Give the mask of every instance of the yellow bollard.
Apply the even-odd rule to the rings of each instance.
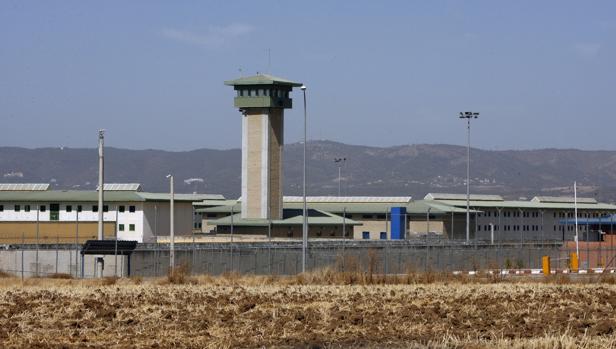
[[[548,276],[551,274],[550,257],[548,256],[543,256],[542,259],[542,264],[543,274],[547,276]]]
[[[579,264],[577,253],[574,252],[570,254],[570,268],[571,272],[578,272],[579,268]]]

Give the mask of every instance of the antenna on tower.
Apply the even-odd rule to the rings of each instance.
[[[243,77],[242,73],[242,69],[240,66],[238,69],[240,76],[241,77]]]

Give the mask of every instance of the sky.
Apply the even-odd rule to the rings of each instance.
[[[603,1],[179,1],[0,1],[0,146],[41,147],[97,147],[97,129],[106,129],[106,146],[136,149],[190,150],[200,148],[228,149],[241,147],[241,114],[233,106],[234,92],[223,81],[263,72],[305,83],[307,87],[308,138],[375,146],[414,144],[466,144],[466,124],[457,117],[460,111],[480,112],[480,117],[472,122],[472,146],[487,149],[571,148],[616,150],[612,131],[616,128],[616,1]],[[285,143],[299,142],[304,136],[301,91],[293,91],[294,108],[285,112]]]

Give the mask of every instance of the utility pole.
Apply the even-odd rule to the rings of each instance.
[[[302,249],[302,273],[305,273],[306,269],[306,259],[308,240],[308,215],[306,199],[306,169],[307,127],[307,118],[306,95],[306,87],[307,86],[303,85],[299,88],[303,91],[304,113],[304,131],[303,158],[303,214]]]
[[[98,223],[97,240],[103,240],[104,238],[104,168],[104,136],[105,130],[101,128],[98,132],[98,144],[99,162],[98,195]],[[103,278],[104,262],[103,256],[96,256],[96,276]]]
[[[166,176],[170,181],[170,271],[174,273],[175,264],[175,260],[174,237],[174,176],[170,174]]]
[[[459,112],[459,118],[467,120],[467,178],[466,185],[467,189],[466,198],[466,243],[469,244],[470,242],[470,119],[476,119],[480,116],[478,112]]]

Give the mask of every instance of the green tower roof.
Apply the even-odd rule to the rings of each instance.
[[[298,87],[302,86],[302,83],[295,82],[285,79],[277,77],[272,76],[267,74],[258,74],[254,76],[242,77],[238,79],[225,81],[224,84],[229,86],[250,85],[281,85],[285,86]]]

